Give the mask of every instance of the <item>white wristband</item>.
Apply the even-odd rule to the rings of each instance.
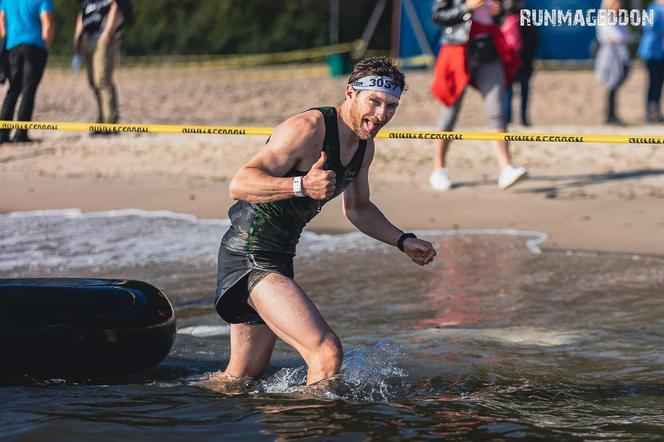
[[[294,196],[297,197],[303,197],[305,196],[303,192],[302,183],[303,176],[296,176],[294,177],[293,178],[293,188]]]

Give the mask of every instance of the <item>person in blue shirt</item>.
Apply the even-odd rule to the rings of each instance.
[[[0,4],[0,37],[5,38],[5,48],[7,52],[7,63],[8,77],[10,85],[0,111],[0,120],[13,120],[15,108],[20,95],[22,97],[16,118],[19,121],[30,121],[32,117],[36,92],[43,75],[47,60],[48,50],[53,42],[55,31],[54,9],[51,0],[2,0]],[[11,140],[17,142],[31,142],[26,130],[17,130]],[[9,141],[9,130],[1,130],[0,135],[0,142]]]
[[[655,19],[653,25],[644,26],[644,31],[639,45],[638,52],[639,57],[644,60],[648,71],[649,76],[648,88],[646,100],[646,120],[651,123],[659,123],[664,122],[664,116],[661,112],[660,104],[662,92],[662,88],[664,84],[664,0],[655,0],[647,7],[654,10]]]

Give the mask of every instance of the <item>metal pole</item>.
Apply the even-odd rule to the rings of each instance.
[[[400,24],[401,20],[400,16],[401,12],[401,0],[393,0],[392,21],[391,46],[391,57],[395,60],[399,58],[400,44]]]
[[[339,42],[339,0],[330,0],[330,5],[329,28],[329,41],[331,45],[338,44]]]
[[[376,4],[373,10],[367,25],[362,35],[361,39],[363,43],[360,51],[357,51],[360,53],[354,54],[356,58],[360,58],[364,57],[370,41],[375,31],[382,14],[388,0],[379,0]]]

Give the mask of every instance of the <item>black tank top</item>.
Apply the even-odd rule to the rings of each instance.
[[[251,203],[240,200],[229,209],[229,217],[232,224],[222,240],[222,246],[231,252],[242,253],[270,252],[288,254],[293,256],[302,231],[306,224],[317,215],[325,201],[315,200],[308,197],[295,197],[287,199],[266,203]],[[346,167],[342,165],[340,155],[340,145],[336,109],[332,107],[316,108],[324,115],[325,125],[325,136],[322,149],[328,156],[323,168],[334,171],[336,175],[336,188],[332,198],[341,194],[350,184],[361,168],[366,150],[366,140],[361,140],[353,157]],[[299,171],[294,166],[285,177],[304,176],[307,172]]]

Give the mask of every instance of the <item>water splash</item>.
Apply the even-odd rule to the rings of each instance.
[[[273,393],[281,394],[298,393],[305,393],[306,387],[306,381],[307,369],[304,365],[300,367],[292,368],[285,368],[281,369],[267,379],[262,381],[258,387],[253,391],[251,392],[252,394]]]
[[[344,354],[344,360],[338,375],[310,386],[306,386],[306,367],[286,368],[280,370],[264,381],[254,390],[251,394],[299,394],[310,395],[317,398],[334,400],[339,399],[363,401],[386,401],[393,400],[402,395],[405,389],[404,381],[409,374],[397,365],[401,355],[398,344],[392,341],[382,341],[373,346],[350,350]]]

